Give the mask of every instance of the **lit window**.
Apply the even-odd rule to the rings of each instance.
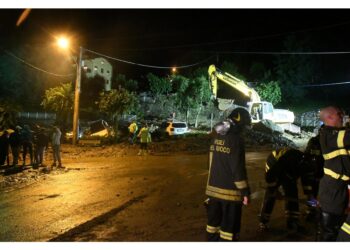
[[[102,60],[101,62],[102,66],[104,63]]]
[[[98,70],[98,67],[96,66],[95,65],[94,70]]]

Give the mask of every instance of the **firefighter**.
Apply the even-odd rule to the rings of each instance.
[[[296,149],[286,147],[273,151],[267,158],[265,166],[265,180],[267,184],[267,188],[265,192],[264,198],[259,216],[259,230],[264,231],[268,229],[268,223],[275,203],[276,197],[279,193],[279,188],[281,187],[285,197],[285,213],[287,221],[287,229],[292,230],[299,231],[303,228],[299,225],[299,206],[298,195],[297,180],[301,177],[304,193],[307,197],[308,201],[314,205],[315,201],[312,192],[313,173],[311,168],[308,165],[304,164],[304,154],[300,151]]]
[[[323,169],[324,164],[324,160],[321,151],[321,147],[319,139],[320,139],[319,132],[317,135],[313,137],[308,141],[307,146],[304,153],[305,157],[305,161],[307,165],[313,169],[313,180],[314,180],[312,184],[313,195],[316,199],[318,197],[319,183],[324,174]],[[309,206],[308,206],[306,218],[309,220],[313,220],[317,214],[316,209],[315,207]]]
[[[250,189],[248,183],[245,165],[245,152],[244,141],[242,134],[245,127],[250,126],[251,121],[249,113],[243,108],[237,108],[232,111],[227,120],[220,123],[215,126],[215,134],[211,142],[209,156],[209,172],[206,190],[206,195],[210,198],[206,199],[207,217],[208,220],[206,229],[208,241],[238,241],[239,235],[241,224],[242,204],[248,205],[249,201]]]
[[[321,110],[320,115],[321,120],[324,122],[324,126],[320,131],[320,138],[321,150],[325,161],[324,166],[324,175],[320,182],[319,191],[319,200],[321,211],[321,241],[335,241],[341,227],[342,227],[340,237],[343,233],[350,234],[346,227],[347,222],[342,226],[344,219],[344,214],[347,208],[349,199],[348,194],[348,186],[350,178],[350,160],[349,156],[350,142],[350,130],[343,127],[343,112],[337,107],[333,106],[329,106]]]

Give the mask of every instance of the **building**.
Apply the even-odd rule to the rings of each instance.
[[[85,60],[83,62],[83,67],[85,71],[88,78],[92,78],[98,75],[105,79],[105,88],[106,92],[111,90],[112,70],[112,66],[106,59],[102,58],[93,58],[95,59]]]

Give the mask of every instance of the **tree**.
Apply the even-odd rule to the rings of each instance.
[[[152,93],[156,98],[160,96],[160,95],[164,95],[169,94],[172,90],[172,85],[170,79],[166,78],[162,78],[154,75],[155,74],[149,73],[147,76],[148,82],[149,80],[150,89]]]
[[[314,76],[314,69],[315,65],[310,55],[304,55],[293,54],[289,55],[278,55],[275,62],[276,66],[275,68],[277,80],[280,84],[284,103],[296,103],[302,100],[305,94],[305,89],[299,86],[304,84],[313,82]],[[296,36],[290,36],[284,41],[285,51],[288,52],[303,51],[307,51],[307,40],[297,40]]]
[[[281,100],[281,89],[278,82],[276,81],[271,81],[269,82],[260,84],[255,88],[262,100],[270,102],[274,105],[278,104]]]
[[[59,85],[61,86],[54,87],[47,90],[45,92],[44,98],[41,104],[44,108],[56,112],[57,116],[57,120],[64,130],[65,130],[67,123],[68,117],[72,114],[74,99],[74,93],[72,83],[68,83],[64,84],[63,83]]]
[[[17,122],[17,115],[20,110],[20,107],[14,103],[10,101],[6,100],[1,100],[0,103],[0,131],[4,129],[13,128],[16,126]]]
[[[139,85],[138,81],[131,79],[127,79],[125,75],[121,74],[118,74],[115,79],[115,87],[113,85],[113,88],[118,88],[118,86],[120,86],[128,90],[129,91],[134,92],[138,91]]]
[[[100,94],[99,107],[100,111],[106,114],[113,123],[116,134],[116,140],[118,137],[118,123],[121,116],[126,113],[134,111],[137,107],[137,100],[136,96],[125,89],[121,87],[117,89],[113,89],[108,92],[101,92]]]
[[[237,65],[233,64],[235,63],[224,61],[222,65],[221,66],[221,70],[223,70],[223,71],[228,73],[244,81],[246,81],[245,77],[239,73]]]

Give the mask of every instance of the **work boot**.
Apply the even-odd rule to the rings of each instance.
[[[57,167],[58,168],[65,168],[60,162]]]
[[[55,162],[50,166],[55,167],[56,166],[56,162]]]

